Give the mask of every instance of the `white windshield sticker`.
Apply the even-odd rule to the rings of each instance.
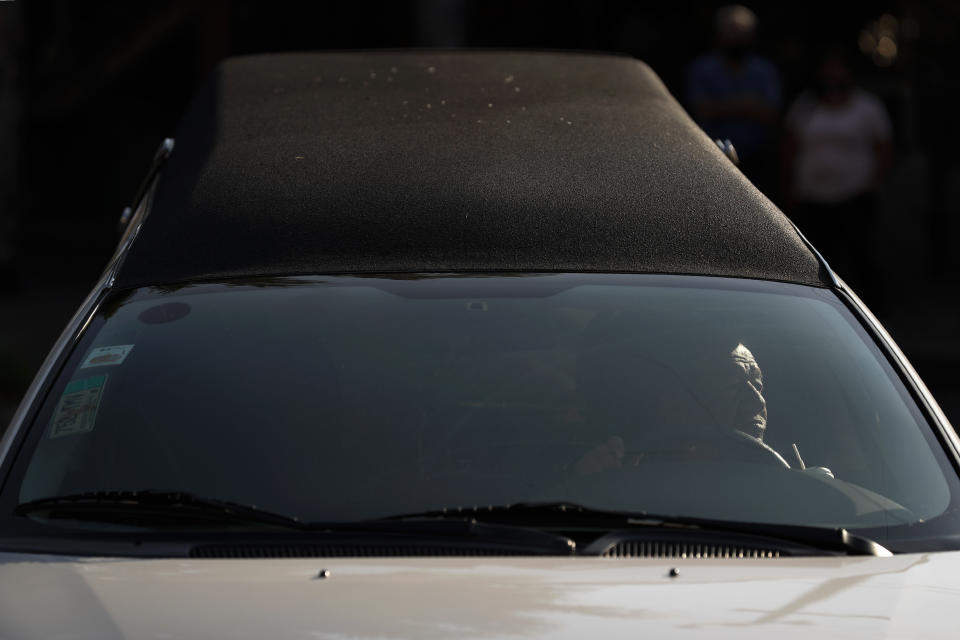
[[[93,431],[93,429],[107,376],[105,375],[73,381],[67,385],[56,407],[51,421],[50,438],[54,438]]]
[[[102,366],[117,365],[122,364],[123,362],[135,345],[124,345],[97,347],[90,352],[80,367],[81,369],[85,368]]]

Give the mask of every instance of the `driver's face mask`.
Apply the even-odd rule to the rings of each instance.
[[[762,439],[766,428],[767,418],[766,402],[762,394],[763,388],[762,372],[752,352],[744,344],[738,344],[722,361],[713,363],[703,369],[703,375],[699,376],[700,398],[705,408],[717,425],[723,428],[741,431],[754,437]]]

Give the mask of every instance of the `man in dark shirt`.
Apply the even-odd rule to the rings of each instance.
[[[781,102],[781,88],[779,75],[772,62],[751,52],[756,28],[756,18],[751,10],[742,5],[722,7],[716,14],[716,50],[692,61],[687,74],[687,101],[693,116],[711,138],[730,140],[736,149],[742,172],[771,197],[777,181],[774,132]]]

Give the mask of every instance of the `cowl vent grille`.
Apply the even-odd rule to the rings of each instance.
[[[408,545],[361,545],[339,544],[209,544],[195,546],[190,551],[190,558],[243,559],[270,558],[317,558],[340,557],[401,557],[456,556],[460,557],[507,556],[529,555],[529,553],[514,549],[497,549],[462,546]]]
[[[777,558],[781,557],[781,552],[775,549],[721,544],[712,544],[666,541],[638,540],[640,541],[624,541],[613,545],[601,553],[602,557],[621,558],[661,558],[684,559],[716,558],[727,559],[745,559],[754,558],[758,559]]]

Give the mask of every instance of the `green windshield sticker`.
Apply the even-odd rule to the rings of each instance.
[[[98,376],[72,381],[66,387],[56,407],[51,421],[50,438],[54,438],[88,432],[93,430],[107,375]]]

